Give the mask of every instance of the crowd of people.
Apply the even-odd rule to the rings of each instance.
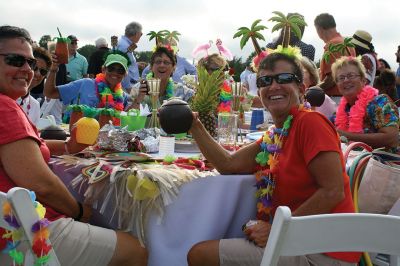
[[[274,123],[259,140],[230,153],[217,143],[200,121],[197,113],[193,113],[193,123],[189,131],[206,159],[222,174],[242,174],[254,173],[257,199],[257,213],[252,224],[248,224],[241,239],[211,239],[194,245],[188,253],[188,265],[259,265],[268,239],[275,211],[280,206],[289,206],[294,216],[330,213],[353,213],[354,208],[339,137],[366,143],[374,148],[384,148],[390,152],[397,152],[399,137],[398,91],[400,87],[400,67],[395,74],[384,59],[378,59],[369,33],[358,29],[351,38],[352,45],[331,52],[331,46],[348,42],[336,29],[336,23],[332,15],[324,13],[315,17],[314,24],[318,35],[325,44],[324,49],[330,56],[320,60],[319,70],[314,62],[315,48],[296,37],[291,39],[290,45],[299,47],[303,57],[281,52],[271,52],[257,65],[249,65],[241,77],[250,94],[255,95],[254,106],[264,108],[270,112]],[[0,125],[0,191],[7,192],[10,188],[18,186],[32,190],[47,209],[46,218],[50,220],[50,238],[61,265],[146,265],[148,254],[135,237],[127,233],[102,228],[88,224],[92,208],[77,201],[47,165],[50,156],[78,152],[88,147],[76,142],[74,129],[68,141],[42,140],[35,125],[42,114],[53,114],[61,120],[64,106],[78,103],[99,108],[108,107],[120,111],[153,104],[149,97],[149,85],[146,80],[152,78],[160,79],[158,106],[171,97],[179,97],[189,103],[197,91],[180,81],[183,74],[196,74],[196,68],[177,55],[169,43],[157,46],[152,55],[148,68],[141,76],[134,52],[143,33],[141,23],[130,22],[112,50],[105,38],[97,38],[96,43],[97,50],[88,60],[77,52],[78,37],[72,35],[68,36],[69,59],[67,64],[60,64],[54,52],[33,46],[29,33],[24,29],[13,26],[0,26],[0,110],[2,114]],[[355,265],[360,259],[359,252],[336,252],[330,253],[280,258],[279,265]],[[209,73],[229,67],[226,58],[215,53],[198,61]],[[317,87],[325,94],[323,103],[310,109],[304,99],[305,91]],[[283,37],[281,33],[278,39],[268,44],[268,48],[275,49]],[[0,261],[10,261],[6,254],[0,252]],[[43,92],[33,92],[37,86],[43,86]],[[395,56],[400,64],[400,45]]]

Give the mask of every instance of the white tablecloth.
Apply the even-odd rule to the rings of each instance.
[[[174,266],[187,265],[186,259],[187,253],[194,244],[204,240],[239,237],[244,237],[240,227],[250,219],[254,219],[256,212],[256,200],[254,195],[255,189],[254,185],[255,181],[254,175],[219,175],[195,180],[182,186],[178,197],[174,202],[166,207],[164,217],[160,224],[156,213],[151,213],[146,228],[146,245],[149,251],[149,266]],[[113,207],[111,203],[107,208],[104,216],[95,212],[91,223],[115,228],[115,224],[109,223]],[[61,165],[52,165],[53,171],[68,185],[71,180],[78,170],[67,170]],[[79,193],[72,191],[78,199],[82,199],[83,190]]]

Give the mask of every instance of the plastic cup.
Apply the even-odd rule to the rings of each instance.
[[[175,137],[173,136],[160,136],[159,145],[159,154],[163,156],[170,155],[174,155],[175,143]]]
[[[253,110],[252,113],[251,119],[250,130],[258,130],[257,125],[263,124],[264,122],[264,110],[260,109],[256,109],[258,110]]]
[[[218,141],[221,145],[229,150],[234,149],[236,146],[236,142],[238,130],[238,117],[236,114],[226,113],[219,113],[218,116],[218,129],[217,133]]]

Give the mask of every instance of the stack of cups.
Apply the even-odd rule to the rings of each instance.
[[[173,136],[160,136],[159,147],[159,155],[165,156],[168,155],[174,155],[175,143],[175,137]]]
[[[263,124],[264,122],[264,110],[260,109],[256,109],[252,111],[251,122],[250,126],[250,130],[258,130],[257,126]]]

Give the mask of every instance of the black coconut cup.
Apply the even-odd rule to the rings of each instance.
[[[67,134],[61,127],[53,125],[51,125],[42,130],[40,136],[44,139],[62,140],[66,140],[67,138]]]
[[[319,87],[315,86],[316,87],[312,87],[306,90],[305,95],[305,99],[309,102],[312,107],[320,107],[323,103],[325,100],[325,94],[323,90]]]
[[[158,112],[160,124],[162,129],[168,134],[176,134],[188,132],[191,127],[193,120],[192,111],[189,106],[185,101],[178,99],[171,99],[163,104],[160,108]]]

